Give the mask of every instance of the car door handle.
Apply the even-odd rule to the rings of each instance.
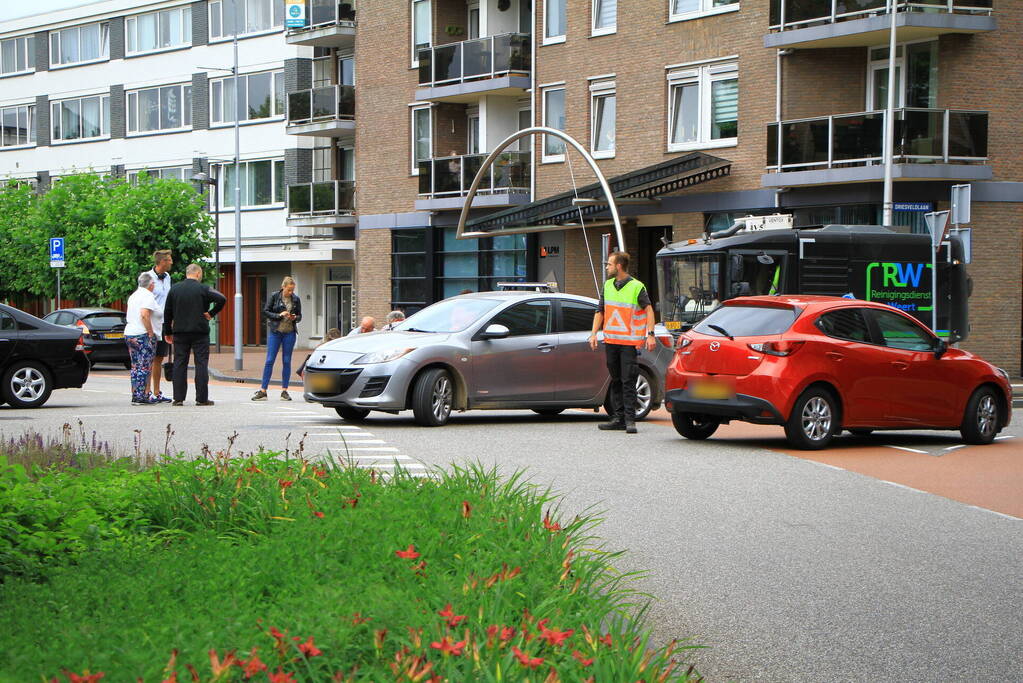
[[[900,370],[907,370],[909,367],[909,363],[902,361],[892,361],[891,364],[896,368]]]
[[[824,353],[829,358],[835,361],[841,361],[844,359],[844,355],[838,352],[830,351]]]
[[[536,346],[536,350],[537,349],[544,353],[549,352],[556,347],[552,344],[546,343],[542,343]]]

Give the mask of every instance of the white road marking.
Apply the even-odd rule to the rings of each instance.
[[[305,429],[310,430],[327,430],[330,432],[335,432],[339,430],[354,431],[360,431],[363,429],[357,426],[337,425],[325,425],[321,426],[311,425],[304,425]]]
[[[107,390],[98,390],[86,389],[82,389],[82,391],[92,393],[114,393]]]
[[[347,444],[356,444],[360,445],[373,444],[386,444],[384,440],[368,438],[369,439],[328,440],[316,440],[309,442],[316,444],[336,444],[340,445]]]
[[[816,461],[809,460],[808,462],[820,466],[835,470],[844,472],[848,471],[843,468],[833,465]]]
[[[965,447],[965,444],[959,444],[961,445],[956,445],[944,448],[943,450],[946,451],[951,451],[963,448]]]
[[[882,483],[895,487],[904,489],[910,491],[927,494],[927,492],[898,483],[886,480],[878,480]],[[933,495],[932,493],[927,495]]]
[[[929,452],[924,450],[917,449],[906,447],[891,445],[886,445],[886,447],[914,453],[923,454],[929,454]]]
[[[1002,435],[1004,436],[999,436],[994,439],[995,440],[1002,440],[1015,438],[1015,436],[1013,435]]]
[[[119,413],[115,414],[78,414],[73,417],[80,418],[114,417],[123,418],[129,413]],[[142,416],[177,413],[181,411],[160,411],[140,410],[133,415]]]
[[[1023,519],[1007,514],[977,506],[972,505],[968,505],[967,507],[997,515],[1001,517],[1009,519],[1015,521],[1023,521]]]

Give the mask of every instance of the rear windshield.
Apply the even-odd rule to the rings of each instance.
[[[88,325],[99,327],[113,327],[119,325],[124,325],[126,322],[126,316],[122,314],[102,313],[104,314],[95,314],[87,316],[83,319]]]
[[[696,332],[712,336],[724,336],[720,330],[712,329],[711,325],[723,330],[733,337],[764,336],[781,334],[787,330],[799,315],[799,310],[788,308],[773,308],[753,306],[723,306],[713,312],[692,329]]]

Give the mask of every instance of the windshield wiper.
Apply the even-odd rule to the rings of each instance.
[[[729,339],[729,340],[734,341],[734,337],[728,333],[725,329],[717,325],[713,324],[709,324],[706,326],[720,333]]]
[[[413,327],[409,327],[404,329],[403,331],[415,332],[426,333],[433,333],[430,331],[424,330]]]

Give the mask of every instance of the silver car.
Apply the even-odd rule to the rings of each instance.
[[[409,317],[392,331],[368,333],[334,340],[314,350],[305,368],[304,399],[331,407],[347,421],[361,421],[373,410],[395,413],[411,409],[418,424],[429,426],[445,425],[452,410],[489,409],[529,409],[541,415],[555,415],[568,408],[607,408],[610,381],[603,350],[592,351],[587,343],[598,301],[590,298],[565,294],[529,292],[485,292],[458,296],[440,301]],[[637,385],[637,419],[641,419],[662,403],[665,371],[673,353],[671,335],[659,324],[657,350],[640,352]]]

